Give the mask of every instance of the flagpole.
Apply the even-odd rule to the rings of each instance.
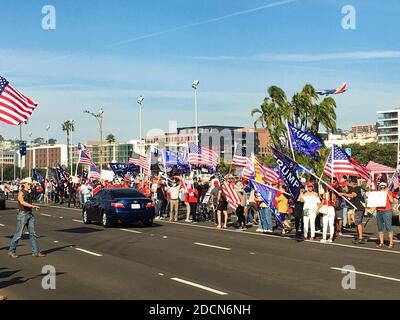
[[[232,168],[233,164],[232,161],[233,163],[233,157],[230,164],[229,172],[228,175],[232,174],[231,173]],[[235,156],[237,148],[237,143],[235,142],[234,152],[233,155]]]
[[[357,209],[353,204],[344,197],[340,195],[338,191],[333,188],[328,184],[313,173],[305,167],[300,164],[299,165],[302,169],[306,171],[321,182],[325,185],[330,189],[340,196],[342,198],[348,203],[355,209]]]
[[[77,176],[78,167],[80,162],[81,156],[81,150],[80,150],[77,164],[76,165],[75,172],[75,176]]]
[[[293,158],[294,161],[296,162],[295,156],[293,148],[291,134],[288,123],[288,120],[286,120],[286,126],[288,134],[288,137],[289,143],[291,150]]]
[[[332,148],[331,152],[332,158],[332,164],[331,177],[331,181],[333,184],[334,170],[334,145],[332,142]]]

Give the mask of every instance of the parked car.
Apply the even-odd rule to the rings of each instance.
[[[103,189],[97,193],[94,197],[90,197],[83,207],[82,216],[84,224],[95,223],[99,223],[106,228],[118,223],[125,224],[132,224],[140,222],[145,226],[152,226],[155,215],[155,207],[153,201],[144,195],[143,193],[136,189],[128,188],[117,188],[113,189]]]

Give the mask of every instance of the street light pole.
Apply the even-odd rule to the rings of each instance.
[[[72,131],[74,124],[74,120],[70,120],[71,125],[70,136],[70,147],[69,145],[70,151],[69,149],[70,153],[70,168],[71,176],[73,173],[73,146],[72,137],[73,129]]]
[[[46,153],[46,180],[48,177],[49,161],[49,143],[48,132],[50,128],[50,126],[49,124],[46,128],[46,146],[47,144]]]
[[[142,110],[144,99],[145,98],[141,95],[138,99],[137,102],[139,105],[139,114],[140,112],[139,118],[139,122],[140,140],[140,146],[139,151],[140,149],[140,153],[141,157],[143,155],[142,142]],[[140,168],[140,174],[142,177],[143,170],[144,169]]]
[[[22,179],[22,158],[21,149],[20,151],[20,158],[19,156],[20,160],[20,179]],[[22,141],[22,124],[21,122],[19,126],[20,128],[20,144]]]
[[[192,84],[192,88],[194,89],[195,110],[195,127],[196,143],[197,147],[199,145],[198,120],[198,115],[197,98],[197,89],[199,84],[199,80],[194,80]]]
[[[103,138],[102,140],[103,133],[102,135],[103,129],[103,114],[104,112],[102,108],[101,108],[99,113],[98,114],[94,114],[94,113],[87,110],[86,110],[83,112],[91,115],[96,118],[97,122],[98,120],[100,136],[99,157],[100,157],[99,161],[100,171],[102,168],[102,164],[103,158],[102,160],[103,152]]]
[[[28,167],[29,172],[29,176],[32,177],[32,170],[33,156],[32,139],[32,131],[29,135],[30,140],[29,145],[31,149],[30,151]]]

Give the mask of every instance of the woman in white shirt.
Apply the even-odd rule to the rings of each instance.
[[[311,235],[310,240],[314,240],[315,236],[315,221],[317,213],[318,207],[321,201],[317,193],[313,191],[313,183],[309,182],[307,185],[307,191],[305,192],[300,200],[304,202],[303,211],[304,234],[304,238],[307,239],[309,226],[310,224],[311,230]]]

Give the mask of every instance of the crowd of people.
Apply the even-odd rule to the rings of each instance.
[[[130,187],[137,188],[155,202],[156,220],[167,219],[172,222],[177,222],[179,218],[179,210],[184,211],[184,223],[197,223],[203,221],[211,221],[219,229],[227,229],[229,224],[239,230],[245,230],[250,227],[257,226],[256,232],[289,234],[294,230],[296,237],[313,241],[316,237],[316,233],[322,232],[321,242],[333,242],[336,238],[342,236],[345,229],[355,229],[357,236],[353,243],[358,244],[365,244],[363,225],[364,217],[376,216],[380,242],[376,245],[381,248],[384,244],[383,233],[388,232],[388,247],[393,248],[392,213],[397,207],[398,194],[390,191],[386,182],[381,182],[378,189],[387,191],[387,203],[385,207],[379,208],[367,208],[366,192],[359,184],[356,177],[352,177],[339,181],[335,178],[330,184],[324,185],[311,181],[304,181],[299,197],[294,201],[291,197],[282,179],[270,186],[278,191],[274,202],[275,212],[251,186],[247,179],[236,179],[232,176],[225,177],[240,199],[240,203],[235,210],[230,206],[225,191],[221,188],[219,179],[214,175],[207,179],[195,178],[185,180],[178,176],[167,181],[161,178],[143,181],[138,181],[132,178],[109,182],[100,181],[92,179],[81,179],[78,184],[71,179],[64,181],[45,180],[42,184],[34,180],[30,192],[32,203],[47,204],[65,204],[69,207],[81,208],[89,197],[93,196],[95,188]],[[2,186],[7,199],[11,196],[12,184],[6,184]]]
[[[249,226],[257,225],[256,232],[270,233],[278,231],[282,234],[290,233],[295,230],[296,237],[313,241],[316,237],[316,233],[322,232],[321,242],[326,243],[332,242],[338,237],[342,236],[345,230],[355,229],[357,236],[352,243],[361,245],[365,243],[363,220],[375,216],[380,240],[377,246],[381,248],[384,244],[384,232],[388,233],[388,247],[392,248],[394,244],[393,240],[392,219],[393,211],[397,210],[398,194],[390,191],[386,182],[380,182],[378,186],[379,191],[387,191],[387,202],[385,207],[375,208],[367,208],[367,191],[361,187],[357,178],[352,177],[338,181],[335,177],[331,183],[324,185],[311,181],[305,182],[296,201],[292,199],[285,185],[281,179],[271,186],[279,191],[273,203],[279,214],[278,218],[262,198],[249,184],[247,180],[238,181],[231,176],[226,179],[237,193],[240,199],[240,204],[233,213],[236,218],[234,226],[239,230],[246,230]],[[178,207],[180,201],[186,210],[185,223],[196,223],[202,220],[210,220],[219,228],[228,228],[228,211],[232,212],[225,193],[217,179],[213,177],[206,181],[202,181],[195,178],[184,182],[176,176],[171,187],[167,187],[165,180],[159,180],[156,189],[151,193],[156,205],[156,219],[169,219],[169,221],[178,221]]]

